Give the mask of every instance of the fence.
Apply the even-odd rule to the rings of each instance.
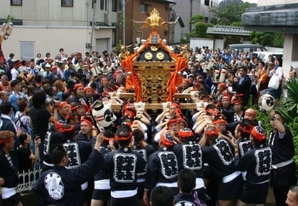
[[[19,183],[16,189],[17,191],[17,193],[28,191],[30,191],[33,187],[36,181],[37,181],[41,174],[42,169],[36,170],[34,168],[33,172],[32,170],[28,170],[28,172],[23,171],[23,172],[19,174]]]

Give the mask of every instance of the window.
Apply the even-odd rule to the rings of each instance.
[[[23,60],[27,60],[34,59],[34,42],[28,41],[22,41],[20,42],[21,52],[21,59]]]
[[[108,4],[107,0],[105,0],[105,4],[104,2],[105,6],[105,11],[109,10],[107,9],[108,5]]]
[[[207,6],[209,6],[210,3],[209,0],[205,0],[204,4]]]
[[[104,10],[104,1],[106,0],[100,0],[100,9],[103,10]]]
[[[112,10],[113,12],[117,12],[117,0],[112,0]]]
[[[22,19],[14,19],[13,22],[14,25],[23,25],[23,23]],[[1,19],[0,17],[0,25],[2,25],[5,21],[5,19]]]
[[[11,0],[11,6],[22,6],[22,0]]]
[[[122,8],[122,2],[119,2],[118,5],[118,11],[122,11],[123,6]]]
[[[116,46],[117,42],[116,41],[116,29],[112,29],[112,46]]]
[[[64,7],[73,7],[73,0],[61,0],[61,6]]]
[[[143,13],[148,14],[148,4],[145,4],[141,3],[140,12]]]

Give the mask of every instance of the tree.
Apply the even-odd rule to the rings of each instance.
[[[213,17],[211,18],[210,22],[214,24],[225,25],[230,26],[234,24],[235,25],[241,25],[241,16],[245,11],[245,9],[249,8],[254,7],[257,5],[246,2],[245,3],[241,0],[234,0],[232,1],[222,1],[219,5],[219,7],[213,7],[210,9],[210,13],[211,11]]]
[[[238,26],[242,26],[241,23],[241,15],[246,12],[244,11],[248,8],[256,7],[256,4],[252,4],[247,2],[244,3],[242,0],[223,0],[225,1],[221,1],[218,7],[213,7],[210,9],[210,13],[211,11],[213,17],[210,20],[211,23],[215,25]],[[274,33],[254,31],[250,35],[252,44],[253,43],[257,43],[262,45],[265,46],[282,47],[283,46],[284,34],[280,33]]]
[[[209,23],[199,22],[195,25],[195,27],[190,34],[191,37],[209,38],[213,38],[211,37],[214,35],[208,34],[206,32],[208,28],[208,27],[212,27],[213,25]]]
[[[228,6],[233,5],[238,5],[243,6],[241,5],[249,4],[251,8],[252,7],[256,7],[258,5],[254,3],[243,2],[242,0],[224,0],[225,1],[221,1],[219,4],[218,8],[221,10]]]
[[[196,37],[205,38],[212,37],[212,35],[208,35],[206,32],[208,28],[208,27],[212,27],[213,25],[209,23],[205,23],[204,21],[204,17],[202,15],[198,14],[192,17],[191,18],[189,23],[195,25],[195,28],[191,31],[190,36],[191,37]]]
[[[287,93],[287,97],[283,103],[279,105],[278,111],[281,112],[282,116],[284,117],[284,121],[287,123],[292,123],[297,116],[298,112],[298,94],[297,96],[298,88],[298,79],[296,78],[290,78],[285,81],[285,85],[284,88]],[[298,128],[296,128],[297,134],[298,136]]]
[[[195,24],[199,22],[204,22],[204,17],[202,15],[198,14],[196,15],[191,17],[190,22],[188,23],[193,24]]]
[[[282,33],[274,33],[266,32],[254,31],[250,33],[251,42],[254,44],[258,43],[259,44],[265,46],[282,47],[283,45],[284,38],[284,34]]]

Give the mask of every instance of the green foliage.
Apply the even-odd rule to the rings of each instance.
[[[228,6],[231,5],[249,5],[251,7],[255,7],[258,5],[254,3],[243,2],[242,0],[224,0],[220,2],[219,5],[219,9],[223,9]]]
[[[273,47],[283,47],[284,43],[284,33],[273,33],[272,44]]]
[[[291,123],[296,117],[298,113],[298,79],[296,78],[291,78],[286,81],[285,86],[284,88],[287,93],[288,96],[282,104],[281,103],[277,109],[283,116],[286,124],[287,123]]]
[[[215,25],[220,24],[218,25],[237,26],[241,26],[241,15],[246,12],[244,11],[248,8],[252,8],[257,6],[256,4],[252,4],[247,2],[243,2],[242,0],[225,0],[220,2],[218,7],[214,7],[210,8],[210,13],[212,14],[212,18],[210,20],[211,23]],[[254,31],[250,33],[251,41],[254,44],[259,44],[264,46],[283,47],[284,38],[284,34],[282,33],[272,33],[264,32]]]
[[[284,119],[285,125],[287,125],[292,133],[293,135],[293,141],[295,149],[294,161],[298,167],[298,94],[298,79],[296,78],[291,78],[293,79],[288,79],[285,84],[285,92],[286,90],[288,96],[285,100],[285,101],[278,104],[276,110],[280,112],[282,115]],[[298,169],[296,172],[296,176],[298,176]]]
[[[198,14],[193,16],[192,16],[189,23],[191,24],[195,24],[199,22],[204,22],[204,17],[202,15]]]
[[[199,15],[196,15],[191,18],[189,23],[195,25],[195,27],[190,34],[190,37],[210,38],[213,36],[206,33],[208,27],[212,27],[213,25],[209,23],[205,23],[204,21],[204,17],[202,15],[198,14]]]
[[[272,35],[270,33],[264,32],[254,31],[250,33],[251,41],[253,43],[259,43],[261,45],[265,46],[271,44],[272,40]]]
[[[247,2],[243,3],[243,1],[241,0],[234,0],[234,3],[230,4],[230,2],[224,2],[224,1],[220,3],[219,7],[214,7],[210,8],[210,12],[212,13],[213,19],[212,17],[212,22],[213,24],[226,25],[230,26],[231,25],[237,26],[241,26],[241,16],[245,11],[245,9],[253,7],[254,5]]]
[[[241,27],[241,22],[234,22],[230,25],[232,26]]]
[[[122,45],[120,43],[119,44],[118,43],[114,49],[119,55],[122,51],[122,47],[121,49]]]
[[[210,19],[210,23],[214,25],[218,24],[217,23],[217,19],[213,17],[211,18]]]
[[[294,158],[293,158],[296,164],[296,168],[298,168],[298,117],[295,117],[293,121],[286,125],[288,126],[290,131],[292,132],[293,136],[293,140],[295,151],[295,153]],[[296,177],[298,177],[298,169],[296,169]],[[297,116],[297,113],[296,114]]]
[[[193,37],[208,38],[212,38],[213,35],[209,34],[206,33],[206,32],[208,28],[208,27],[212,27],[213,25],[209,23],[199,22],[195,25],[195,26],[194,30],[190,33],[190,36]]]
[[[181,39],[181,43],[185,44],[183,43],[189,43],[189,40],[187,38],[183,37]]]
[[[269,114],[265,112],[266,113],[260,112],[257,113],[257,117],[256,119],[261,122],[262,126],[265,128],[267,135],[268,136],[271,130],[271,127],[269,119]]]
[[[7,23],[12,22],[13,24],[14,18],[15,17],[9,14],[4,21],[4,23]]]
[[[250,33],[251,41],[254,44],[258,43],[259,44],[265,46],[281,47],[283,46],[284,34],[282,33],[276,33],[266,32],[254,31]]]

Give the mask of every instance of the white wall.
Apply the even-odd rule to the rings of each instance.
[[[79,52],[83,53],[90,50],[85,48],[85,43],[90,43],[90,36],[91,28],[89,29],[78,27],[70,28],[48,27],[27,27],[23,26],[21,27],[15,26],[13,31],[11,35],[7,40],[3,42],[2,47],[3,52],[6,58],[8,57],[9,53],[14,53],[16,59],[20,59],[21,49],[20,42],[25,41],[29,41],[34,42],[34,49],[35,57],[37,53],[41,53],[43,58],[48,51],[51,55],[53,57],[59,53],[59,48],[64,48],[66,53]],[[106,38],[110,39],[112,36],[112,29],[101,29],[94,31],[94,51],[96,47],[95,43],[97,38]],[[107,45],[110,47],[108,50],[111,51],[111,45]]]
[[[283,71],[285,78],[288,78],[289,76],[289,72],[291,68],[292,64],[293,51],[294,52],[296,52],[293,43],[294,35],[292,34],[285,34],[284,43],[283,61],[283,66],[282,64]]]
[[[180,43],[181,41],[181,40],[182,34],[181,36],[182,32],[182,27],[181,27],[179,22],[178,21],[174,27],[174,43]]]
[[[224,43],[223,39],[215,39],[214,44],[214,48],[212,49],[216,50],[218,48],[222,49],[220,50],[224,49]]]
[[[10,0],[2,0],[0,8],[0,18],[6,18],[8,14],[9,14],[15,17],[15,19],[23,19],[23,25],[27,25],[52,26],[87,26],[92,19],[93,15],[93,12],[91,0],[73,0],[73,7],[61,7],[61,0],[23,0],[22,6],[10,6]],[[109,22],[117,22],[117,12],[112,12],[112,0],[108,0],[108,11],[100,10],[100,1],[98,0],[97,3],[97,7],[95,13],[95,21],[104,22],[104,15],[108,14]]]
[[[207,45],[210,49],[211,48],[215,49],[213,48],[214,44],[214,40],[213,39],[201,38],[191,38],[190,41],[190,48],[194,48],[193,49],[196,47],[201,48],[204,46],[206,47]]]

